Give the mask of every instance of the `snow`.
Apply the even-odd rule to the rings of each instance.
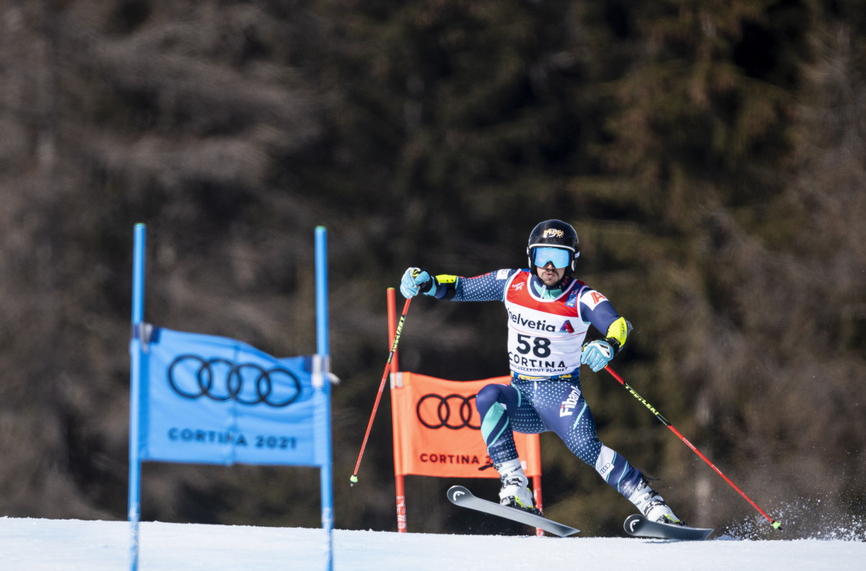
[[[866,559],[866,539],[859,528],[853,534],[843,530],[841,539],[751,540],[725,534],[700,542],[674,542],[633,538],[552,537],[430,534],[347,530],[334,530],[334,569],[338,571],[442,571],[455,568],[461,571],[583,569],[624,569],[723,570],[858,569]],[[294,571],[325,569],[326,537],[322,529],[284,528],[141,522],[139,570],[143,571],[170,570],[246,571],[288,569]],[[120,521],[54,520],[0,517],[0,568],[21,571],[115,571],[129,568],[130,524]]]

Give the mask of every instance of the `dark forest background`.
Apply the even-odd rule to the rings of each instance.
[[[856,0],[608,0],[604,2],[552,0],[0,0],[0,516],[125,519],[126,505],[132,230],[137,221],[148,224],[147,321],[169,328],[239,338],[277,356],[314,353],[313,229],[329,228],[332,369],[342,381],[334,390],[336,526],[349,529],[396,530],[387,393],[355,488],[348,485],[388,352],[385,294],[410,264],[464,276],[525,264],[525,241],[535,222],[556,216],[575,224],[583,248],[576,275],[606,294],[636,328],[614,368],[764,509],[787,524],[786,539],[866,517],[866,287],[866,8]],[[146,464],[143,475],[143,520],[318,527],[318,472],[312,469]],[[582,381],[602,439],[651,476],[676,512],[693,524],[725,528],[762,518],[610,376],[586,372]],[[501,305],[444,303],[422,298],[413,303],[401,342],[401,368],[463,381],[506,374],[505,315]],[[631,507],[551,435],[542,436],[546,513],[594,534],[618,534]],[[520,532],[446,505],[443,492],[452,482],[410,476],[407,481],[409,531],[487,533]],[[469,481],[480,493],[495,496],[498,482]]]

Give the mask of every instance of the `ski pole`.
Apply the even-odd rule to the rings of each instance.
[[[397,325],[393,342],[385,367],[371,414],[366,430],[355,466],[354,471],[350,478],[350,485],[352,486],[359,481],[357,476],[361,462],[379,405],[385,385],[391,366],[392,360],[395,354],[409,307],[412,298],[407,298]]]
[[[746,500],[765,518],[771,523],[773,528],[781,530],[781,522],[775,521],[750,498],[686,438],[663,416],[649,403],[629,385],[614,371],[609,366],[604,369],[610,374],[628,391],[654,414],[659,421],[669,429],[718,474]]]

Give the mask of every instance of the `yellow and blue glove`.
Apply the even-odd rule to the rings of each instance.
[[[589,366],[595,373],[606,367],[614,355],[615,351],[611,344],[605,340],[596,340],[584,345],[581,355],[581,364]]]
[[[405,298],[411,298],[421,293],[428,295],[435,295],[438,285],[436,278],[432,276],[425,270],[415,267],[410,267],[405,271],[401,280],[400,291]]]

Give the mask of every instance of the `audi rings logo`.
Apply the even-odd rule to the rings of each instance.
[[[465,428],[480,430],[480,421],[477,425],[472,423],[475,410],[473,402],[474,396],[468,397],[457,394],[452,394],[445,396],[431,393],[423,396],[418,402],[416,409],[417,419],[426,427],[432,429],[446,428],[454,430]]]
[[[168,383],[179,396],[189,399],[205,397],[218,402],[235,401],[244,405],[256,405],[261,403],[276,408],[285,407],[294,402],[301,396],[301,383],[292,372],[283,368],[266,369],[254,363],[242,363],[238,364],[223,358],[206,359],[196,355],[187,354],[176,357],[168,369]]]

